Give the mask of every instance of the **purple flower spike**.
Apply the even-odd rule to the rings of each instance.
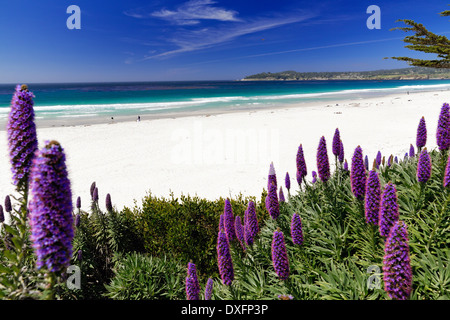
[[[412,269],[410,263],[408,238],[407,225],[402,221],[397,221],[392,227],[385,244],[385,252],[383,260],[383,276],[384,288],[391,299],[398,300],[405,300],[409,298],[412,290]]]
[[[224,223],[224,216],[225,215],[221,214],[219,220],[219,230],[221,230],[221,229],[225,230]]]
[[[200,287],[197,275],[196,265],[191,261],[188,263],[187,272],[187,277],[192,279],[191,284],[193,286],[192,289],[194,289],[194,294],[195,292],[194,298],[196,295],[197,299],[194,300],[198,300],[201,288]]]
[[[413,145],[411,144],[410,143],[409,157],[415,157],[415,150]]]
[[[387,163],[387,167],[390,167],[393,163],[393,155],[391,155],[388,159]]]
[[[364,165],[366,170],[369,170],[369,160],[367,155],[366,154],[364,161]]]
[[[294,213],[291,220],[291,225],[290,227],[292,240],[294,244],[299,245],[303,244],[303,239],[302,226],[301,219],[299,215],[300,214]]]
[[[221,230],[218,234],[217,246],[218,264],[219,272],[221,276],[222,282],[225,285],[230,285],[234,279],[234,272],[232,260],[230,252],[229,245],[226,234]]]
[[[450,146],[450,115],[449,104],[445,102],[441,108],[441,110],[438,121],[438,125],[436,133],[437,144],[439,148],[439,150],[448,150]]]
[[[109,193],[106,196],[105,205],[108,212],[110,212],[114,209],[113,208],[111,200],[111,197]]]
[[[223,217],[224,223],[224,227],[227,237],[228,241],[231,242],[236,239],[236,233],[234,225],[234,217],[230,201],[231,200],[227,199],[225,200],[224,213],[223,212],[224,219]]]
[[[257,234],[258,234],[259,230],[258,220],[256,214],[256,210],[255,205],[253,201],[250,201],[247,208],[246,212],[246,216],[244,218],[244,233],[247,246],[253,244],[254,239]]]
[[[416,140],[416,144],[417,148],[421,149],[422,148],[426,145],[427,139],[427,131],[425,119],[422,115],[422,117],[419,123],[417,130]]]
[[[79,195],[77,198],[76,205],[77,209],[80,209],[81,207],[81,198]]]
[[[205,291],[204,300],[211,300],[213,288],[213,283],[214,283],[212,278],[208,278],[205,288]]]
[[[9,213],[12,211],[12,207],[11,202],[9,195],[8,194],[5,198],[5,211]]]
[[[274,269],[278,276],[282,280],[287,280],[289,276],[289,263],[286,249],[285,244],[284,236],[282,232],[278,229],[274,232],[273,237],[271,250],[272,252],[272,260]]]
[[[285,178],[285,186],[289,193],[289,191],[291,186],[289,173],[287,171]]]
[[[445,171],[444,179],[443,183],[444,187],[449,187],[450,185],[450,157],[448,157],[448,159]]]
[[[302,144],[299,145],[301,146],[299,146],[296,158],[297,174],[297,181],[300,186],[301,183],[303,178],[306,177],[307,173],[307,168],[305,160],[303,151]]]
[[[235,221],[235,229],[237,238],[244,252],[246,249],[244,235],[244,230],[240,216],[236,216]]]
[[[431,171],[432,167],[431,163],[431,159],[427,151],[427,148],[425,148],[420,152],[417,168],[417,178],[420,183],[426,183],[430,177],[431,175]]]
[[[35,250],[37,257],[37,265],[38,269],[45,267],[51,272],[61,272],[69,265],[72,254],[73,224],[72,209],[72,193],[65,162],[65,155],[63,149],[57,141],[46,142],[44,147],[36,153],[30,173],[30,185],[29,218],[30,224],[32,245]]]
[[[268,188],[269,190],[269,186],[273,183],[272,182],[277,186],[277,182],[276,173],[274,167],[273,162],[271,162],[269,170],[268,179]]]
[[[352,191],[355,197],[359,200],[363,200],[365,195],[366,179],[366,171],[364,165],[363,158],[362,149],[359,145],[355,150],[352,160],[351,169],[351,175],[350,175]]]
[[[91,198],[92,200],[94,196],[94,192],[96,187],[96,182],[92,182],[91,186],[90,187],[90,192]]]
[[[376,158],[377,169],[378,169],[380,165],[382,160],[382,156],[380,151],[378,151]]]
[[[380,235],[384,237],[388,236],[391,228],[398,219],[399,217],[399,209],[397,201],[397,194],[395,186],[390,182],[385,185],[385,187],[383,191],[380,205],[379,218],[379,227]]]
[[[272,218],[273,219],[277,219],[280,213],[279,208],[279,203],[277,193],[277,187],[273,184],[269,186],[269,190],[268,194],[266,198],[266,208]]]
[[[316,171],[312,171],[312,178],[313,176],[312,182],[313,184],[316,183],[317,179],[317,175]]]
[[[348,166],[347,160],[345,160],[344,165],[344,171],[349,171]]]
[[[5,219],[4,220],[4,215],[3,208],[0,204],[0,223],[3,223]]]
[[[11,102],[11,106],[6,127],[9,151],[13,182],[19,191],[27,187],[28,181],[33,159],[38,146],[36,130],[34,119],[33,99],[34,95],[29,91],[26,85],[17,86]]]
[[[394,162],[398,164],[398,158],[396,155],[394,158]]]
[[[199,292],[196,288],[196,284],[193,278],[189,277],[186,277],[186,299],[189,300],[199,300]]]
[[[93,201],[97,202],[99,200],[98,189],[99,188],[95,187],[93,193]]]
[[[330,169],[328,155],[327,150],[326,141],[324,136],[322,136],[320,140],[317,152],[317,161],[318,173],[319,177],[323,182],[327,182],[330,177]]]
[[[342,140],[340,140],[340,149],[338,157],[339,162],[342,163],[343,163],[344,159],[344,148]]]
[[[340,137],[340,133],[338,128],[336,128],[335,133],[333,137],[332,148],[332,153],[337,157],[339,156],[340,152],[341,142]]]
[[[286,202],[285,199],[282,187],[280,187],[279,192],[279,198],[280,202]]]
[[[365,207],[365,215],[367,223],[371,223],[378,226],[379,213],[381,194],[381,189],[380,180],[377,172],[374,167],[369,173],[369,174],[366,186]]]

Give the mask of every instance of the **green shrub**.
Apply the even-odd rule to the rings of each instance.
[[[130,253],[119,259],[116,263],[114,269],[114,276],[109,285],[106,285],[106,291],[105,296],[117,300],[139,300],[162,299],[169,299],[173,300],[186,299],[185,294],[185,287],[186,267],[174,259],[153,257],[136,253]]]
[[[217,266],[216,247],[219,219],[224,210],[224,197],[213,201],[184,195],[177,199],[172,194],[171,198],[158,198],[150,194],[142,200],[142,207],[136,207],[132,210],[126,209],[130,216],[134,217],[138,233],[142,238],[145,251],[153,256],[169,256],[178,259],[186,264],[191,260],[196,264],[198,272],[201,278],[217,275],[218,271]],[[234,199],[230,199],[234,214],[243,217],[249,201],[254,201],[256,205],[257,215],[262,225],[268,214],[264,206],[265,193],[263,193],[259,202],[253,197],[244,197],[240,195]]]

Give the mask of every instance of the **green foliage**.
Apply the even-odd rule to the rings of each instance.
[[[30,233],[29,227],[27,221],[27,211],[26,206],[27,192],[21,191],[18,199],[16,199],[17,205],[13,205],[13,209],[10,215],[10,224],[1,223],[0,228],[0,236],[2,240],[0,244],[0,299],[16,300],[19,299],[37,299],[45,296],[49,293],[45,289],[45,280],[42,273],[35,269],[36,258],[33,251],[29,237]]]
[[[104,291],[104,286],[109,283],[113,276],[113,268],[117,254],[129,252],[143,252],[142,240],[136,232],[135,220],[130,216],[128,211],[117,212],[115,209],[107,212],[103,212],[98,208],[98,203],[93,201],[91,207],[91,213],[80,211],[76,213],[80,215],[80,223],[79,227],[75,228],[75,234],[73,244],[73,264],[78,265],[81,270],[82,279],[81,284],[81,289],[74,292],[69,291],[65,291],[64,298],[89,299],[101,299]],[[81,260],[79,255],[81,250]]]
[[[412,50],[427,53],[435,54],[437,59],[430,59],[430,60],[407,57],[391,57],[394,59],[407,62],[413,66],[437,68],[446,69],[450,68],[450,40],[446,37],[442,35],[438,35],[430,31],[422,24],[409,19],[401,19],[400,21],[404,23],[407,27],[398,27],[391,30],[401,30],[407,32],[413,32],[413,35],[407,36],[405,37],[404,42],[409,43],[404,47]],[[439,14],[442,16],[448,16],[450,11],[444,11]]]
[[[159,258],[136,253],[127,254],[118,260],[114,268],[114,276],[110,284],[106,286],[107,292],[105,296],[118,300],[137,300],[168,299],[175,300],[186,299],[184,285],[185,287],[186,267],[173,259],[163,258]]]
[[[178,259],[186,264],[191,260],[195,263],[200,277],[206,278],[218,274],[217,264],[216,249],[219,219],[224,210],[224,198],[213,201],[189,196],[181,196],[179,200],[172,195],[171,198],[157,198],[150,194],[143,199],[141,208],[136,207],[133,211],[126,210],[136,220],[137,232],[142,237],[145,252],[157,257],[170,256]],[[234,214],[243,217],[249,201],[254,201],[256,205],[256,211],[261,224],[268,215],[263,205],[265,196],[264,192],[261,201],[257,201],[254,197],[246,197],[240,196],[230,199]]]
[[[355,199],[351,191],[349,174],[339,168],[326,184],[319,181],[313,185],[307,184],[298,194],[289,196],[287,203],[281,203],[281,215],[277,220],[267,219],[254,245],[244,253],[238,246],[232,245],[232,255],[235,272],[235,280],[230,287],[219,284],[214,287],[214,299],[277,299],[279,295],[291,295],[295,299],[326,299],[355,300],[390,299],[383,290],[382,269],[384,250],[384,239],[379,234],[378,227],[366,223],[363,202]],[[389,167],[383,166],[379,168],[382,187],[390,180],[396,185],[399,199],[400,219],[408,224],[411,263],[413,270],[413,292],[410,299],[450,299],[450,270],[449,266],[450,250],[448,233],[450,229],[450,192],[442,187],[443,171],[442,166],[446,161],[446,154],[433,150],[430,154],[433,165],[432,177],[425,185],[421,185],[416,179],[417,159],[412,158]],[[290,265],[290,275],[288,281],[279,281],[274,271],[271,259],[271,244],[273,232],[278,227],[284,232]],[[294,212],[299,213],[302,220],[304,243],[299,246],[293,244],[289,229],[289,222]]]

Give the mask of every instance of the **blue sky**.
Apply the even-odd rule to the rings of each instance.
[[[403,26],[397,19],[412,19],[423,24],[431,31],[448,35],[450,28],[448,17],[440,17],[438,13],[448,8],[444,1],[390,0],[334,0],[326,1],[280,0],[239,1],[231,0],[185,0],[153,1],[131,0],[124,1],[62,0],[15,0],[2,3],[0,13],[0,83],[120,81],[232,80],[239,79],[254,73],[290,70],[301,71],[358,71],[406,67],[407,63],[383,58],[402,55],[425,56],[405,49],[402,40],[406,34],[401,31],[390,31],[392,27]],[[65,24],[70,15],[65,12],[69,5],[78,5],[81,10],[81,30],[69,30]],[[370,15],[365,12],[371,4],[381,8],[381,29],[367,29],[366,22]]]

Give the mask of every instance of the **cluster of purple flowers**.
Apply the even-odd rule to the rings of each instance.
[[[230,285],[234,279],[234,271],[233,264],[230,251],[229,243],[225,232],[221,229],[218,234],[217,245],[217,249],[218,265],[219,271],[222,281],[223,285]]]
[[[390,182],[388,182],[385,186],[383,191],[380,205],[379,220],[379,231],[381,236],[386,237],[388,236],[391,228],[398,219],[399,217],[399,209],[397,201],[397,193],[395,185]]]
[[[299,185],[301,185],[303,178],[306,177],[307,173],[307,169],[305,160],[303,150],[302,144],[299,145],[296,158],[296,168],[297,166],[296,178]]]
[[[42,149],[38,151],[34,159],[30,174],[30,183],[29,190],[30,194],[29,209],[29,221],[31,229],[31,238],[37,257],[37,267],[41,268],[45,266],[50,272],[60,272],[69,265],[72,254],[73,222],[72,213],[72,196],[70,184],[66,167],[64,150],[58,142],[54,141],[47,142]]]
[[[266,208],[268,211],[272,219],[277,219],[280,213],[279,206],[279,204],[276,185],[273,182],[269,187],[268,196],[267,194],[266,201]]]
[[[258,220],[256,214],[256,210],[255,205],[253,201],[249,201],[244,217],[244,232],[245,240],[247,245],[252,245],[255,237],[258,233],[259,231]]]
[[[416,145],[419,151],[421,148],[425,147],[427,140],[427,131],[425,119],[426,118],[422,117],[419,122],[418,129],[417,127],[416,141]]]
[[[383,260],[383,278],[385,291],[386,291],[391,299],[400,300],[404,300],[409,298],[412,288],[412,271],[410,263],[408,238],[407,227],[403,221],[396,221],[392,227],[386,240],[385,247],[385,254]]]
[[[441,110],[438,121],[438,125],[436,133],[437,144],[439,148],[439,150],[448,150],[450,146],[450,108],[448,103],[444,103],[442,107],[441,106]]]
[[[274,232],[271,249],[272,253],[272,261],[274,269],[278,276],[282,280],[287,280],[289,276],[289,263],[286,249],[284,236],[282,231],[278,229]]]
[[[301,219],[299,214],[298,213],[294,213],[291,220],[290,231],[291,229],[291,235],[293,243],[297,245],[301,245],[303,242],[303,236]]]
[[[327,149],[326,141],[324,136],[322,136],[320,140],[319,145],[317,151],[317,159],[316,157],[317,162],[318,174],[321,181],[326,182],[329,180],[330,176],[330,168],[328,156]]]
[[[13,182],[16,186],[18,190],[22,190],[26,189],[33,159],[38,146],[35,122],[34,123],[33,93],[29,91],[26,85],[17,86],[11,102],[11,106],[6,127],[7,131],[8,143]]]
[[[289,173],[287,171],[285,178],[285,186],[289,193],[291,185]]]
[[[187,271],[186,284],[186,294],[187,300],[199,300],[200,295],[200,291],[201,289],[199,283],[195,264],[191,262],[188,263]]]
[[[419,156],[417,168],[417,178],[420,183],[426,183],[430,177],[432,168],[430,155],[428,153],[426,148],[424,148],[421,152]]]
[[[370,171],[367,181],[365,193],[365,215],[367,223],[371,223],[378,226],[379,216],[378,218],[379,212],[381,195],[381,191],[380,180],[377,172],[374,167],[374,169]]]
[[[359,145],[355,150],[352,159],[350,178],[351,182],[352,191],[355,197],[359,200],[363,200],[365,195],[366,181],[366,171],[363,160],[362,148]]]
[[[226,198],[223,216],[223,221],[224,227],[228,241],[231,242],[236,239],[235,222],[230,200]]]

